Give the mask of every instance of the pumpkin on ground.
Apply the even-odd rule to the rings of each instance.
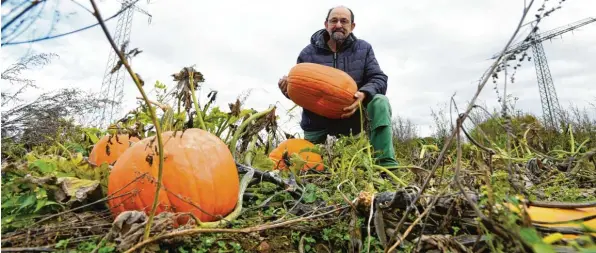
[[[162,134],[164,146],[164,161],[162,181],[156,214],[166,211],[175,213],[190,212],[202,222],[209,222],[218,220],[234,210],[238,199],[239,185],[239,178],[236,165],[232,155],[226,144],[216,136],[204,130],[194,128],[183,131],[169,131]],[[124,211],[135,210],[150,213],[154,199],[159,165],[158,146],[156,137],[150,137],[142,140],[125,152],[115,164],[108,178],[108,195],[117,195],[136,190],[134,194],[107,200],[114,218]],[[190,216],[185,215],[179,219],[177,223],[185,223]],[[145,172],[149,175],[130,183]]]
[[[298,105],[321,116],[333,119],[339,119],[344,112],[343,109],[349,106],[357,100],[353,97],[357,91],[357,85],[353,78],[343,71],[335,68],[319,64],[311,63],[299,63],[292,68],[287,77],[288,85],[287,89],[289,98]]]
[[[98,166],[105,162],[111,165],[129,148],[135,143],[139,141],[140,139],[134,136],[130,136],[127,134],[119,134],[115,135],[109,134],[102,137],[94,146],[88,157],[88,161]]]
[[[286,164],[286,159],[290,159],[290,156],[297,153],[300,157],[300,158],[306,162],[302,169],[303,171],[308,170],[312,168],[318,171],[322,171],[324,167],[322,156],[314,152],[308,151],[301,151],[302,149],[309,148],[313,148],[314,144],[304,139],[289,139],[284,141],[278,146],[269,154],[269,158],[275,163],[273,170],[283,170],[289,167],[287,163]]]

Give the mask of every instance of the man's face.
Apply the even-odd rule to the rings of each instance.
[[[351,16],[350,11],[346,8],[340,7],[332,10],[328,18],[325,22],[325,26],[328,33],[330,34],[331,38],[337,41],[343,41],[347,38],[354,28],[355,24],[351,20]]]

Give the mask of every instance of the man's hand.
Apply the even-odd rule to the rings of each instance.
[[[357,92],[356,92],[354,96],[356,99],[356,101],[351,105],[343,109],[346,113],[342,114],[341,118],[348,118],[352,116],[356,111],[357,110],[360,103],[365,99],[366,95],[365,93],[359,91]]]
[[[278,82],[278,85],[282,93],[286,96],[288,96],[287,91],[287,87],[288,83],[287,80],[287,76],[283,76]]]

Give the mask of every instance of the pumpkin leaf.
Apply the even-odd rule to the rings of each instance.
[[[57,169],[57,167],[55,163],[48,161],[40,159],[34,161],[29,165],[31,166],[38,169],[43,174],[51,174],[51,173],[56,171]]]
[[[62,177],[57,179],[57,184],[61,186],[60,190],[62,191],[61,196],[64,196],[64,198],[69,197],[68,202],[83,201],[97,189],[99,185],[99,180],[91,180],[81,179],[74,177]]]
[[[85,134],[85,135],[91,142],[93,144],[97,143],[99,140],[98,136],[95,134],[100,131],[89,129],[83,129],[83,131]]]
[[[310,183],[306,185],[304,191],[303,199],[305,202],[306,203],[313,203],[317,198],[317,189],[316,185]]]

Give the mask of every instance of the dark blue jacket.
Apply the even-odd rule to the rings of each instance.
[[[366,94],[366,98],[362,105],[367,104],[375,94],[386,94],[388,77],[381,69],[374,54],[372,47],[368,42],[357,38],[351,33],[349,37],[336,54],[326,45],[329,38],[329,33],[324,29],[316,31],[311,37],[310,42],[300,53],[297,60],[297,63],[307,62],[320,64],[337,68],[342,70],[350,75],[356,82],[360,91]],[[300,125],[303,130],[307,131],[328,129],[332,135],[353,133],[354,134],[360,132],[360,115],[358,111],[348,119],[331,119],[325,118],[303,108],[302,119]]]

